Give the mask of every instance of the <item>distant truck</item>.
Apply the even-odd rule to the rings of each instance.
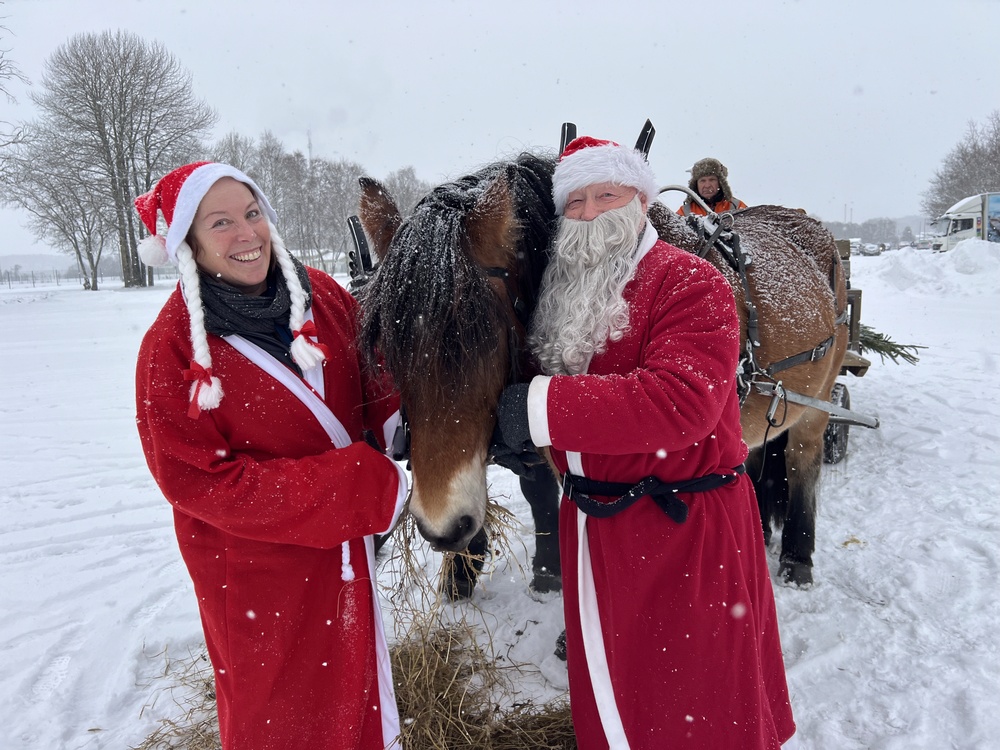
[[[1000,193],[985,193],[965,198],[959,201],[933,222],[940,234],[932,238],[931,247],[934,252],[943,252],[951,250],[961,241],[967,239],[984,239],[995,242],[1000,242]]]

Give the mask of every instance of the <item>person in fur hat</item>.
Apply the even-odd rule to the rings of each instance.
[[[748,207],[744,202],[734,197],[728,182],[728,170],[721,162],[713,158],[705,158],[696,162],[691,169],[691,177],[688,184],[689,189],[697,193],[713,212],[718,214]],[[700,205],[689,197],[676,212],[682,216],[695,215],[704,216],[708,214]]]
[[[742,438],[735,374],[740,353],[740,325],[732,289],[720,272],[703,259],[661,241],[645,213],[659,190],[642,152],[584,136],[569,143],[554,169],[553,196],[560,220],[527,340],[544,374],[503,390],[498,406],[496,440],[515,455],[546,447],[564,480],[559,525],[570,705],[580,750],[679,748],[777,750],[794,732],[762,527],[753,488],[742,467],[749,451]]]
[[[287,251],[276,228],[277,217],[264,194],[249,177],[229,165],[201,162],[172,170],[134,204],[150,235],[141,242],[140,255],[147,264],[174,263],[181,279],[143,339],[136,368],[137,426],[144,454],[155,481],[171,505],[180,551],[192,579],[214,676],[222,746],[227,749],[302,748],[383,750],[399,737],[399,723],[375,583],[372,535],[389,530],[400,512],[407,489],[405,473],[382,452],[398,418],[398,401],[388,386],[364,370],[356,346],[356,302],[328,275],[304,266]]]

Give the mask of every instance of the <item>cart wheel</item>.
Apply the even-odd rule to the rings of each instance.
[[[849,432],[849,425],[845,423],[831,423],[827,425],[824,435],[824,462],[830,464],[836,464],[843,460],[847,453]],[[850,397],[846,385],[838,382],[832,388],[830,401],[835,405],[848,409],[850,408]]]

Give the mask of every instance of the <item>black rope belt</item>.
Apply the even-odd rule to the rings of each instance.
[[[563,494],[588,515],[597,518],[607,518],[625,510],[642,497],[649,495],[671,519],[678,523],[684,523],[688,514],[688,506],[676,494],[681,493],[703,492],[723,486],[736,480],[739,475],[745,473],[745,466],[741,464],[729,474],[711,474],[688,480],[670,483],[653,476],[646,477],[635,484],[600,481],[566,473],[563,479]],[[617,500],[605,503],[594,500],[590,495],[618,496]]]

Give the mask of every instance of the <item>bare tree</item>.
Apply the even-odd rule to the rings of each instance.
[[[27,83],[27,79],[23,75],[12,59],[7,56],[9,51],[4,46],[0,46],[0,93],[11,105],[17,101],[8,88],[8,82],[14,80]],[[6,121],[0,120],[0,149],[15,144],[21,139],[22,129]],[[3,44],[5,36],[11,32],[4,26],[0,25],[0,45]]]
[[[273,202],[281,218],[282,234],[290,250],[294,250],[304,262],[330,272],[334,272],[339,261],[345,258],[349,239],[347,217],[356,212],[360,196],[358,178],[365,172],[360,165],[346,160],[330,161],[320,158],[310,158],[299,152],[283,155],[280,161],[276,197]]]
[[[256,165],[256,145],[253,138],[249,138],[241,135],[235,131],[231,131],[212,147],[211,154],[212,160],[236,167],[252,178],[256,180],[254,173]]]
[[[964,138],[944,159],[940,168],[936,171],[927,191],[923,193],[921,207],[927,217],[936,218],[962,198],[980,193],[1000,191],[1000,110],[994,110],[982,126],[970,121]]]
[[[432,185],[417,178],[413,167],[406,167],[389,174],[383,183],[389,193],[394,199],[404,215],[409,214],[420,199],[430,192]]]
[[[137,241],[144,231],[132,207],[133,198],[149,189],[156,177],[204,152],[201,141],[217,119],[213,110],[193,95],[190,75],[161,44],[147,42],[127,31],[108,32],[76,35],[56,50],[46,63],[39,92],[31,96],[40,109],[46,127],[61,138],[82,163],[92,167],[101,178],[94,187],[113,210],[124,285],[141,287],[152,283],[152,277],[138,259]]]
[[[103,197],[106,192],[93,189],[105,178],[99,171],[81,161],[79,157],[58,135],[41,126],[30,124],[24,127],[23,139],[3,156],[4,168],[0,176],[2,203],[23,209],[31,216],[29,225],[37,237],[73,254],[86,289],[98,290],[98,273],[102,254],[115,233],[115,217],[111,206]]]
[[[268,196],[269,200],[276,209],[284,201],[282,192],[286,182],[284,178],[284,171],[287,166],[285,159],[287,153],[282,143],[272,131],[266,130],[257,141],[256,155],[251,172],[248,173]]]
[[[346,266],[347,253],[352,244],[347,221],[348,217],[358,213],[360,200],[360,191],[359,178],[367,173],[360,164],[344,159],[333,162],[322,162],[319,174],[319,187],[318,192],[322,202],[319,213],[324,247],[329,253],[328,270],[333,271],[339,266]]]

